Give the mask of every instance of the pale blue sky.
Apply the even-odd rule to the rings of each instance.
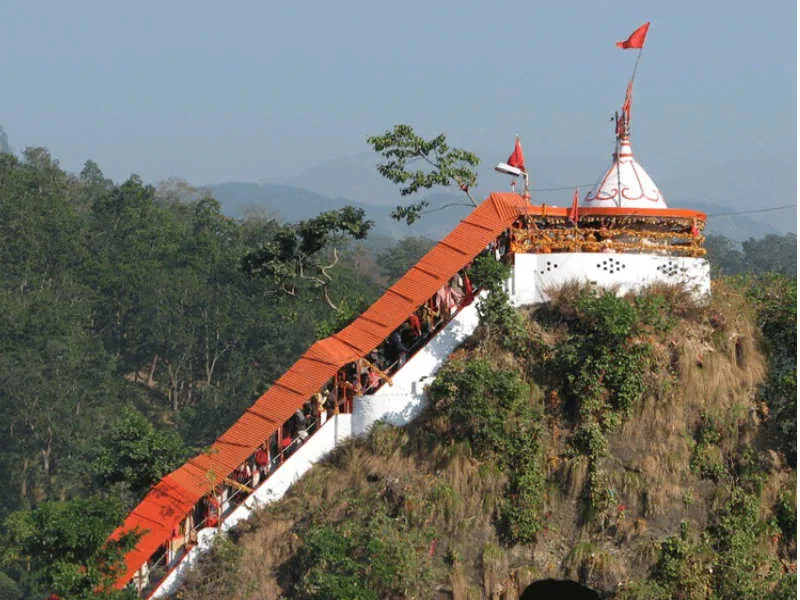
[[[742,173],[741,161],[755,158],[796,168],[796,6],[794,0],[738,1],[541,2],[511,0],[500,3],[460,1],[340,2],[101,1],[43,2],[4,0],[0,5],[0,33],[5,49],[0,58],[3,85],[0,120],[16,150],[29,145],[46,145],[68,170],[79,171],[85,159],[94,159],[116,181],[135,171],[151,182],[178,175],[197,183],[265,179],[297,173],[317,162],[367,151],[365,137],[405,121],[427,136],[445,131],[454,145],[474,149],[488,161],[505,159],[512,148],[514,132],[521,133],[530,171],[535,172],[535,156],[598,157],[603,170],[613,138],[608,116],[620,106],[636,53],[613,45],[649,19],[652,24],[636,82],[633,112],[634,148],[649,171],[676,173],[689,163],[738,161],[730,177],[764,175]]]

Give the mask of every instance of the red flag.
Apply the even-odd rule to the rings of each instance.
[[[650,22],[647,22],[632,33],[627,40],[616,43],[617,47],[624,49],[631,49],[629,48],[639,49],[643,48],[650,24]]]
[[[519,137],[516,138],[515,147],[513,153],[508,157],[507,164],[510,166],[521,169],[523,172],[526,171],[524,162],[524,157],[520,142]]]
[[[692,237],[698,237],[700,234],[699,229],[697,225],[697,220],[693,219],[690,232],[691,232]]]
[[[576,187],[569,215],[570,220],[577,225],[579,216],[579,211],[578,207],[579,199],[579,194],[578,187]]]

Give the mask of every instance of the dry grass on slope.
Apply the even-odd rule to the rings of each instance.
[[[530,380],[530,402],[544,411],[541,440],[547,477],[543,508],[544,524],[533,544],[506,545],[498,537],[497,516],[509,479],[495,461],[475,459],[468,445],[457,440],[443,443],[450,424],[445,416],[429,410],[419,421],[404,429],[377,427],[368,439],[350,441],[309,472],[281,501],[263,510],[241,529],[238,542],[241,554],[228,577],[236,583],[227,588],[230,599],[278,600],[288,591],[300,574],[291,567],[307,531],[354,517],[353,505],[391,507],[412,530],[434,532],[435,543],[423,550],[434,582],[426,598],[514,598],[532,580],[549,577],[574,579],[609,593],[630,579],[645,577],[657,559],[661,540],[678,532],[684,520],[693,531],[702,531],[726,498],[726,488],[710,477],[716,466],[730,470],[744,444],[759,444],[763,411],[755,396],[766,371],[751,313],[741,295],[717,285],[710,305],[698,306],[677,289],[660,289],[672,327],[645,335],[651,351],[646,391],[619,428],[608,434],[608,453],[598,463],[616,502],[602,516],[585,517],[585,495],[591,471],[588,458],[569,449],[575,423],[562,411],[555,382]],[[583,291],[578,285],[552,292],[553,301],[544,313],[527,311],[527,331],[544,355],[550,353],[570,335],[569,323],[578,318],[574,307]],[[495,369],[512,369],[529,379],[537,356],[516,356],[489,343],[474,340],[457,353],[460,359],[486,358]],[[772,506],[791,474],[777,456],[766,468],[763,506]],[[715,443],[700,445],[697,432],[704,428],[713,432]],[[188,587],[185,598],[200,598],[210,587]],[[536,322],[534,314],[547,317]]]
[[[616,457],[624,468],[617,470],[619,487],[627,492],[624,501],[629,513],[650,521],[651,532],[673,531],[683,517],[692,516],[701,523],[704,517],[702,498],[714,487],[691,470],[695,432],[704,417],[713,420],[720,433],[718,447],[722,456],[731,456],[742,442],[749,442],[758,429],[757,387],[765,375],[765,361],[754,343],[759,337],[741,297],[717,287],[711,305],[696,313],[693,320],[685,319],[663,338],[651,342],[657,359],[650,393],[645,396],[635,415],[624,423],[618,435],[612,436],[612,456]]]

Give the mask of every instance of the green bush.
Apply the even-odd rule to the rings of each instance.
[[[522,355],[525,351],[528,340],[528,335],[522,315],[511,305],[509,297],[504,289],[498,289],[493,291],[487,296],[478,301],[477,310],[483,330],[487,339],[494,341],[502,348],[511,352],[518,356]]]
[[[294,583],[294,592],[301,597],[322,600],[337,600],[341,598],[350,598],[362,600],[375,600],[379,598],[417,596],[426,589],[431,578],[431,561],[427,551],[433,535],[416,528],[409,528],[403,516],[389,517],[386,504],[361,505],[351,502],[351,513],[348,518],[337,523],[313,527],[305,532],[303,545],[295,559],[295,569],[301,573]]]
[[[592,460],[596,460],[608,454],[608,442],[600,425],[595,422],[588,422],[580,425],[576,430],[571,441],[573,448],[579,453],[588,456]]]
[[[652,571],[652,578],[661,588],[669,591],[669,598],[702,599],[708,598],[708,591],[711,587],[712,575],[714,570],[711,562],[713,557],[703,542],[690,537],[685,521],[682,525],[680,535],[667,538],[661,545],[659,558]]]
[[[501,290],[511,275],[511,268],[504,263],[496,260],[492,255],[478,256],[469,266],[468,273],[472,283],[475,288],[482,288],[493,292]]]
[[[775,525],[779,528],[786,543],[796,544],[797,518],[797,499],[795,490],[790,489],[783,492],[780,496],[774,509],[775,519]]]
[[[541,510],[544,494],[545,479],[540,438],[541,411],[531,404],[529,387],[515,371],[494,368],[487,360],[479,358],[466,361],[454,361],[443,367],[429,391],[436,409],[445,415],[450,425],[445,435],[454,440],[466,440],[477,457],[496,463],[509,477],[507,494],[500,506],[497,524],[502,537],[509,543],[532,541],[541,527]]]
[[[477,456],[486,456],[491,453],[501,451],[505,448],[509,431],[513,431],[513,423],[516,410],[527,400],[529,389],[515,371],[494,369],[486,359],[476,359],[465,362],[452,362],[443,368],[429,389],[429,393],[437,408],[446,414],[450,423],[449,436],[456,439],[467,439]]]
[[[780,571],[777,561],[768,551],[765,540],[772,535],[771,527],[759,517],[760,507],[760,500],[757,495],[749,494],[738,488],[734,488],[730,499],[722,511],[718,523],[710,528],[711,544],[717,556],[714,572],[714,586],[722,598],[758,598],[778,579]]]
[[[634,338],[640,333],[637,307],[628,300],[616,297],[611,291],[601,295],[585,290],[577,303],[577,319],[570,323],[571,335],[557,347],[550,365],[555,372],[563,374],[563,388],[576,416],[582,420],[592,419],[603,425],[605,430],[613,429],[629,412],[634,404],[640,399],[646,388],[644,377],[649,355],[649,347]]]
[[[797,278],[772,273],[738,278],[734,282],[744,289],[755,308],[770,362],[770,371],[761,392],[761,398],[770,408],[770,424],[790,465],[797,463]]]

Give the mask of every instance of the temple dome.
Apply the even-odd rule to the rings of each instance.
[[[582,206],[600,208],[661,208],[666,209],[667,205],[662,194],[653,181],[641,166],[634,159],[629,138],[624,137],[619,139],[619,156],[616,151],[613,155],[613,163],[597,186],[584,198]]]

